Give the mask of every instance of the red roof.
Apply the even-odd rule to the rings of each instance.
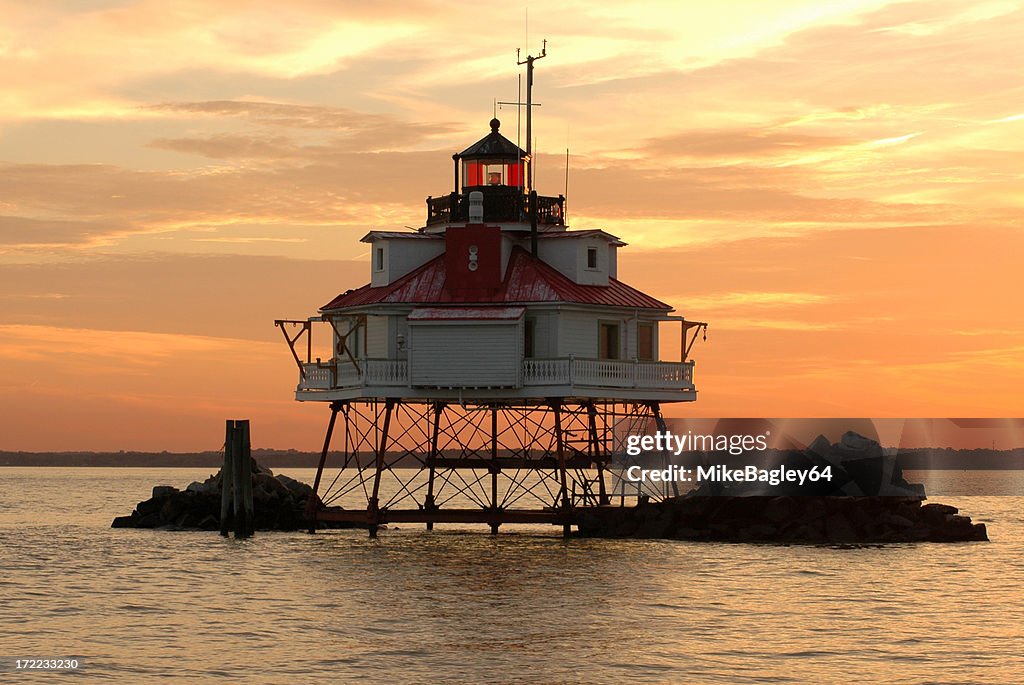
[[[472,290],[452,291],[445,287],[445,260],[443,254],[435,258],[387,286],[373,287],[368,285],[342,294],[320,309],[326,311],[375,304],[475,304],[484,303],[519,304],[545,302],[560,302],[630,308],[669,310],[673,307],[611,277],[607,286],[578,284],[519,246],[512,251],[502,286],[495,290]]]

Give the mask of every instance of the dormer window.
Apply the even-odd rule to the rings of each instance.
[[[587,247],[586,251],[587,267],[589,269],[598,269],[598,252],[596,247]]]
[[[381,245],[375,248],[374,266],[376,271],[384,271],[384,249]]]

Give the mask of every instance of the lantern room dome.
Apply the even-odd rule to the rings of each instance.
[[[500,122],[496,117],[490,121],[491,132],[486,136],[457,155],[464,160],[501,159],[522,159],[526,157],[527,153],[505,137],[499,132]]]

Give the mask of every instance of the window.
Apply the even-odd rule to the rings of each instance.
[[[375,271],[384,271],[384,249],[382,246],[375,249]]]
[[[510,160],[508,161],[464,161],[463,166],[463,188],[476,187],[485,185],[514,186],[520,186],[522,179],[522,162]]]
[[[619,359],[619,327],[618,323],[603,322],[599,322],[599,329],[598,359]]]
[[[483,163],[474,161],[475,162],[464,162],[464,181],[463,183],[464,187],[471,187],[483,185],[484,166]]]
[[[524,358],[533,358],[535,355],[535,336],[536,320],[532,318],[526,318],[524,324]]]
[[[505,163],[490,163],[485,165],[485,173],[486,183],[489,185],[504,185],[505,181]]]
[[[654,360],[654,325],[650,323],[638,323],[637,330],[637,358],[640,360],[650,361]]]
[[[587,247],[587,269],[598,269],[598,255],[596,247]]]

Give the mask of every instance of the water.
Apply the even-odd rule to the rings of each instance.
[[[1024,683],[1024,496],[943,497],[989,527],[992,543],[898,544],[858,549],[655,541],[562,540],[558,528],[515,528],[494,538],[483,532],[401,526],[371,542],[364,531],[264,534],[239,542],[210,533],[109,529],[111,518],[126,513],[158,483],[183,485],[209,476],[209,470],[3,468],[0,479],[0,656],[82,656],[86,666],[76,674],[0,673],[0,682],[237,682],[691,683]],[[973,479],[993,476],[959,471],[964,493]],[[288,474],[310,482],[313,472],[295,469]]]

